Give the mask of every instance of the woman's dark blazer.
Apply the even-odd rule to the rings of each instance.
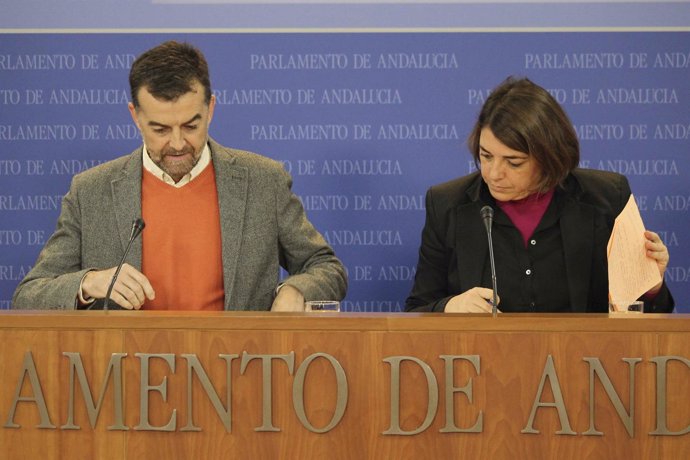
[[[479,171],[471,174],[430,188],[426,196],[426,217],[414,286],[406,302],[406,311],[443,311],[450,298],[476,286],[491,287],[491,279],[482,279],[486,264],[489,264],[487,235],[479,211],[484,205],[493,204],[490,199],[482,198],[483,182]],[[615,219],[627,203],[631,192],[627,179],[619,174],[596,170],[576,169],[566,179],[561,190],[557,191],[563,199],[563,206],[559,222],[563,245],[571,308],[573,312],[608,312],[608,292],[607,245]],[[652,301],[645,301],[645,312],[671,312],[675,304],[665,282],[662,289]],[[500,254],[495,254],[497,263],[500,263]]]

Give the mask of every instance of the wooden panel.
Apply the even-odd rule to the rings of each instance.
[[[667,367],[667,391],[666,412],[668,429],[673,432],[684,432],[684,435],[668,436],[659,437],[659,458],[681,458],[686,459],[690,458],[690,405],[690,367],[682,364],[678,361],[670,361]],[[688,333],[673,333],[663,335],[660,339],[660,348],[659,355],[684,357],[686,360],[690,359],[690,342]]]
[[[690,458],[690,434],[651,436],[657,425],[657,356],[690,357],[690,317],[686,315],[640,315],[629,319],[599,315],[506,315],[495,319],[480,315],[340,314],[326,317],[305,314],[124,312],[0,313],[0,340],[7,345],[0,359],[0,421],[6,426],[18,383],[22,382],[21,398],[36,397],[28,377],[21,379],[26,352],[31,352],[53,428],[41,430],[38,403],[19,400],[13,421],[22,428],[0,428],[0,450],[12,458],[88,458],[111,459],[152,458],[432,458],[539,458],[546,455],[556,458],[631,459]],[[122,360],[125,431],[107,429],[116,420],[111,379],[95,429],[90,426],[86,405],[77,384],[74,420],[80,430],[64,430],[69,407],[70,367],[66,352],[79,354],[95,401],[104,382],[105,372],[113,353],[127,353]],[[682,432],[690,422],[689,367],[679,360],[668,362],[666,401],[668,430]],[[629,366],[623,358],[640,359],[634,366],[634,434],[630,436],[600,378],[593,378],[593,416],[590,408],[590,358],[597,359],[625,413],[631,412]],[[190,412],[188,362],[198,362],[224,411],[230,394],[232,428],[228,432],[196,373],[192,375]],[[337,404],[336,371],[328,356],[344,369],[347,381],[347,406],[341,421],[327,433],[313,432],[330,424]],[[429,427],[416,434],[383,435],[396,424],[391,406],[391,380],[400,388],[399,425],[402,434],[419,430],[428,415],[430,391],[439,395]],[[303,395],[304,415],[301,420],[293,391]],[[552,371],[542,392],[538,392],[548,362]],[[548,405],[556,400],[552,388],[562,393],[563,403],[559,408]],[[398,380],[391,378],[396,359],[400,361]],[[601,435],[587,435],[591,420]],[[481,419],[481,432],[466,432]],[[448,369],[442,356],[456,356]],[[574,435],[556,434],[569,426]],[[540,404],[531,423],[529,418],[535,404]],[[148,380],[142,383],[142,367],[148,371]],[[148,412],[141,416],[142,403],[148,403]],[[447,422],[446,410],[452,408],[453,418]],[[442,432],[448,426],[465,432]],[[471,392],[458,390],[471,383]],[[445,380],[450,368],[451,387]],[[522,433],[528,427],[539,433]],[[172,419],[171,432],[164,428]],[[184,431],[195,426],[201,431]]]
[[[102,358],[107,359],[112,350],[120,347],[121,333],[117,331],[83,331],[76,334],[57,328],[53,331],[38,330],[12,331],[0,329],[0,343],[6,344],[0,359],[0,379],[3,391],[0,400],[0,420],[4,426],[9,421],[10,409],[17,387],[21,384],[21,398],[37,398],[28,376],[20,381],[23,361],[28,353],[32,356],[40,381],[40,385],[50,422],[56,429],[45,429],[37,428],[41,423],[36,403],[28,402],[18,402],[13,421],[22,428],[0,428],[0,451],[9,453],[6,458],[47,459],[64,457],[66,452],[79,452],[78,458],[124,458],[124,433],[106,430],[106,423],[113,419],[112,391],[106,394],[105,403],[95,430],[96,436],[92,436],[88,416],[79,390],[76,399],[74,419],[82,430],[65,430],[60,428],[67,423],[67,409],[69,397],[69,372],[68,359],[62,355],[63,351],[80,353],[93,392],[97,394],[102,382],[102,374],[96,370],[105,369]]]

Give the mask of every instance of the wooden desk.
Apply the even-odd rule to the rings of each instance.
[[[631,315],[625,318],[602,315],[502,315],[496,318],[480,315],[342,313],[333,314],[117,312],[39,312],[9,311],[0,313],[0,424],[0,450],[3,458],[184,459],[246,458],[251,459],[425,459],[429,458],[496,459],[690,459],[690,315]],[[92,428],[77,369],[83,369],[95,405],[103,387],[105,393]],[[634,415],[630,404],[631,380],[634,384]],[[119,384],[114,370],[122,371]],[[123,411],[118,424],[118,404]]]

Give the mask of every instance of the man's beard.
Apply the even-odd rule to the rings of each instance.
[[[177,182],[191,171],[198,161],[201,155],[195,155],[195,149],[187,144],[182,150],[166,149],[162,152],[160,159],[157,163],[159,167]],[[184,160],[175,161],[172,157],[180,156],[185,155]]]

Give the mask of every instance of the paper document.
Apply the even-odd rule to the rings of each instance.
[[[612,233],[607,246],[608,259],[609,301],[628,301],[637,299],[661,281],[661,277],[656,262],[652,259],[646,256],[644,230],[644,225],[633,195],[631,195],[628,202],[620,214],[616,217]]]

